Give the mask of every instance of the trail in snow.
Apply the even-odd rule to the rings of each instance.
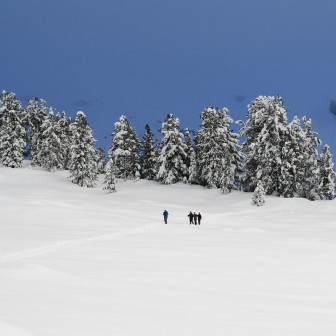
[[[0,255],[0,263],[4,263],[30,257],[42,255],[60,249],[73,246],[82,245],[88,243],[100,241],[109,240],[123,236],[130,235],[142,232],[157,226],[156,224],[152,224],[138,228],[116,233],[96,236],[80,239],[76,239],[57,242],[52,244],[36,248],[18,251],[7,254]]]

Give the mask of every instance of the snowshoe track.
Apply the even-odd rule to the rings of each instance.
[[[33,257],[46,254],[63,248],[75,246],[99,241],[112,240],[120,237],[134,234],[142,232],[158,226],[155,224],[151,224],[143,227],[132,229],[126,231],[113,233],[111,234],[102,235],[80,239],[75,239],[62,241],[58,242],[48,245],[36,248],[18,251],[6,254],[0,255],[0,263],[4,263],[18,260],[26,258]]]

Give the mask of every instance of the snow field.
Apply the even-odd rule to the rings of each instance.
[[[98,336],[181,335],[279,336],[336,335],[336,270],[336,244],[335,201],[310,202],[304,199],[286,199],[267,197],[265,207],[251,206],[251,194],[239,192],[223,195],[218,191],[180,184],[167,186],[148,181],[130,182],[118,181],[116,194],[108,194],[100,187],[93,189],[80,188],[67,180],[67,172],[48,173],[37,169],[16,169],[0,168],[0,202],[2,218],[0,241],[0,335],[13,336]],[[190,210],[203,213],[201,226],[189,225],[187,214]],[[168,225],[163,224],[162,213],[165,208],[169,211]]]

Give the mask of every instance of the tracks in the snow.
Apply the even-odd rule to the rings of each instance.
[[[130,235],[143,232],[156,226],[158,226],[154,224],[149,225],[125,231],[108,234],[104,235],[100,235],[86,238],[61,241],[44,246],[40,247],[23,250],[18,251],[0,255],[0,263],[4,263],[18,260],[31,257],[47,254],[48,253],[60,249],[73,246],[81,245],[94,242],[108,240],[112,240],[119,237]]]

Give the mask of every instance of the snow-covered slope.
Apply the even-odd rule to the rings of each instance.
[[[167,186],[147,181],[134,183],[118,181],[116,194],[107,194],[100,186],[94,189],[81,188],[70,183],[66,172],[48,173],[41,170],[0,168],[0,205],[1,209],[0,242],[0,335],[9,336],[180,336],[184,335],[275,336],[336,335],[336,329],[336,212],[335,201],[310,202],[303,199],[282,199],[268,196],[264,207],[251,206],[251,194],[238,192],[226,196],[217,191],[180,184]],[[190,210],[203,213],[203,222],[200,226],[189,225],[187,215]],[[163,224],[162,213],[165,208],[169,211],[168,225]]]

